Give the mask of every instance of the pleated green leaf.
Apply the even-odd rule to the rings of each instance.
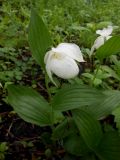
[[[55,110],[65,111],[73,109],[82,107],[83,106],[89,106],[95,104],[93,105],[100,103],[105,97],[105,95],[100,91],[96,89],[83,85],[70,85],[72,86],[67,86],[59,91],[55,96],[53,99],[52,105]]]
[[[80,134],[88,147],[92,150],[96,150],[95,149],[98,145],[100,142],[102,137],[102,133],[101,126],[99,122],[99,121],[96,120],[91,114],[86,112],[82,110],[73,110],[72,113],[73,113],[73,117],[77,126],[79,130]]]
[[[98,147],[98,151],[96,151],[96,152],[98,156],[101,160],[120,160],[120,137],[117,132],[107,132],[103,137],[99,146]]]
[[[119,132],[120,135],[120,104],[119,107],[114,110],[112,114],[115,116],[114,120],[116,123],[116,127],[118,128]]]
[[[115,36],[111,38],[107,41],[106,42],[106,43],[97,50],[96,55],[100,60],[101,60],[111,55],[115,54],[120,53],[120,36]]]
[[[85,143],[83,139],[80,135],[74,133],[72,134],[71,134],[63,140],[63,145],[66,151],[71,154],[79,156],[87,154],[89,151],[90,153],[90,150]]]
[[[53,131],[52,138],[57,140],[62,139],[69,135],[70,134],[75,133],[77,129],[75,125],[75,123],[73,119],[72,118],[68,118],[66,119],[59,124]]]
[[[120,104],[120,91],[112,90],[108,91],[104,91],[103,93],[105,94],[105,99],[99,103],[97,104],[92,105],[87,107],[83,107],[84,110],[88,112],[91,112],[96,119],[100,119],[105,117],[106,116],[107,116],[113,112],[114,109],[115,111],[116,107],[118,107]]]
[[[34,57],[38,64],[40,64],[44,69],[44,56],[49,47],[51,46],[52,42],[48,31],[42,19],[41,18],[34,9],[33,9],[31,13],[31,17],[29,27],[29,32],[28,37],[30,48],[32,52],[33,57]]]
[[[8,88],[8,101],[12,107],[13,107],[16,112],[21,118],[27,122],[29,122],[38,125],[43,126],[50,125],[51,123],[52,110],[51,108],[45,99],[41,96],[37,92],[30,88],[21,86],[9,85]]]

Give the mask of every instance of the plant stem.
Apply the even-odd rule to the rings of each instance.
[[[93,78],[92,83],[92,87],[94,85],[94,81],[95,81],[97,75],[100,68],[100,64],[97,68],[97,69]]]
[[[50,89],[48,83],[48,77],[46,73],[45,74],[45,83],[47,91],[49,97],[49,101],[51,101],[51,96]]]
[[[45,83],[47,91],[49,98],[48,96],[48,101],[51,102],[52,96],[50,92],[50,87],[49,89],[48,81],[49,79],[47,74],[45,72]],[[51,115],[52,113],[51,119],[52,123],[51,128],[53,131],[54,127],[54,112],[52,106],[51,108]]]

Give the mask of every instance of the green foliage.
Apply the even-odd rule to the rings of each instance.
[[[120,132],[120,106],[118,107],[114,110],[112,114],[115,116],[114,122],[115,120],[116,123],[116,127],[118,128],[119,134]]]
[[[120,36],[115,36],[111,38],[106,42],[106,43],[97,50],[96,55],[100,60],[102,60],[107,57],[111,55],[120,53]]]
[[[83,139],[80,135],[74,133],[72,134],[71,134],[64,139],[64,144],[63,144],[65,149],[67,152],[73,154],[71,155],[83,156],[89,153],[90,151],[90,150],[85,143]]]
[[[26,87],[20,86],[9,85],[8,88],[9,97],[8,95],[8,101],[14,108],[14,109],[19,115],[21,117],[26,121],[28,122],[42,126],[51,125],[52,121],[51,120],[52,116],[51,118],[52,114],[52,109],[43,97],[38,94],[40,93],[38,93],[32,89]]]
[[[13,49],[15,48],[11,48],[3,47],[5,48],[0,48],[0,53],[1,51],[0,56],[0,80],[4,85],[5,83],[6,82],[21,81],[23,77],[25,72],[29,69],[30,69],[33,62],[33,59],[26,56],[27,55],[22,55],[23,50],[19,49],[20,50]],[[27,48],[23,51],[28,52]],[[27,64],[25,63],[28,62]]]
[[[73,117],[77,126],[79,130],[80,134],[88,147],[92,150],[95,150],[99,143],[100,143],[102,136],[102,130],[99,122],[94,118],[93,117],[91,114],[89,114],[86,112],[82,110],[76,110],[71,113],[73,113]]]
[[[33,57],[34,57],[38,64],[40,64],[43,69],[44,67],[44,57],[47,50],[50,46],[51,45],[51,41],[50,36],[47,29],[39,15],[37,14],[35,10],[32,10],[31,15],[30,23],[29,28],[29,36],[28,34],[29,43],[32,53]]]
[[[115,56],[117,55],[113,55],[110,57],[111,61],[115,64],[113,65],[112,66],[115,71],[115,72],[120,79],[120,64],[119,57]]]
[[[68,136],[69,135],[74,134],[76,131],[76,127],[74,122],[72,118],[67,118],[59,124],[53,131],[52,138],[56,140],[59,139],[57,140],[62,139]]]
[[[8,1],[5,0],[1,1],[1,7],[2,5],[0,12],[1,10],[1,14],[0,16],[1,20],[0,31],[1,35],[0,44],[2,47],[11,47],[9,48],[16,47],[21,47],[25,45],[27,45],[26,35],[26,31],[29,18],[30,9],[29,0],[25,1],[26,2],[22,1],[15,0],[14,2],[12,1]]]
[[[106,65],[101,65],[99,68],[98,72],[96,68],[94,71],[95,72],[88,73],[90,72],[86,72],[82,74],[84,80],[86,80],[88,82],[90,83],[88,84],[92,84],[96,87],[100,87],[98,86],[103,87],[105,84],[108,89],[110,84],[111,86],[111,82],[114,86],[113,82],[114,83],[116,82],[114,81],[119,82],[120,80],[120,78],[118,72],[117,74],[118,69],[117,71],[117,66],[113,65],[115,66],[112,67],[116,69],[113,69],[110,67]],[[112,80],[113,77],[113,81]],[[96,67],[97,69],[97,66]]]
[[[97,104],[101,102],[104,98],[104,94],[100,91],[98,91],[98,90],[91,87],[89,87],[85,85],[70,85],[68,86],[67,84],[67,86],[58,91],[57,93],[53,99],[52,105],[55,110],[66,111],[70,109],[80,108],[80,107],[93,105],[94,103],[94,106],[97,102]]]
[[[5,159],[5,155],[7,150],[8,150],[8,146],[7,142],[1,142],[0,145],[0,159],[3,160]]]
[[[113,110],[117,108],[120,104],[120,92],[115,90],[109,90],[111,91],[107,90],[109,91],[104,91],[104,93],[105,99],[101,101],[101,102],[97,104],[91,105],[88,107],[84,107],[82,108],[88,112],[91,112],[93,116],[97,119],[105,118],[107,115],[111,114]]]
[[[120,156],[120,137],[117,132],[111,132],[104,134],[104,135],[102,139],[98,148],[97,154],[100,159],[103,160],[109,160],[107,159],[112,160],[119,160]]]

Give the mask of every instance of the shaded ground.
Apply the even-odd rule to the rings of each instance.
[[[56,143],[54,145],[50,138],[51,132],[50,128],[48,127],[41,128],[37,126],[27,123],[22,120],[13,112],[11,107],[4,103],[2,103],[0,107],[0,115],[2,120],[0,126],[0,142],[7,142],[8,146],[8,149],[6,153],[5,160],[10,160],[8,159],[17,160],[27,160],[44,159],[55,159],[56,156],[58,160],[59,160],[61,156],[64,152],[64,150],[60,149],[58,148],[60,147],[55,148]],[[48,158],[46,157],[51,157],[52,156],[52,158]],[[55,150],[58,149],[57,151]]]

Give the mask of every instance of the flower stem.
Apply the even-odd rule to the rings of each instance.
[[[48,101],[51,102],[52,97],[48,83],[49,83],[49,78],[47,74],[45,72],[45,83],[47,91],[49,98],[48,96]],[[51,127],[53,131],[54,128],[54,112],[52,106],[51,108],[51,123],[52,121]]]
[[[47,91],[49,97],[49,101],[51,101],[51,96],[50,89],[48,83],[48,76],[45,72],[45,83]]]
[[[100,68],[100,65],[99,65],[96,70],[95,74],[92,80],[92,87],[94,85],[94,81],[95,81],[97,75]]]

